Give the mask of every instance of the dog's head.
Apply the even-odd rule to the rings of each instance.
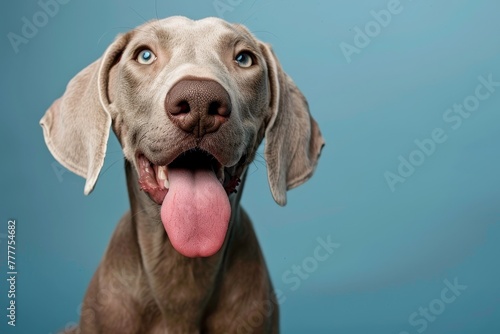
[[[93,189],[103,164],[109,132],[112,127],[122,146],[125,158],[135,166],[140,186],[158,206],[163,224],[174,247],[185,256],[209,256],[218,251],[224,241],[230,216],[229,196],[237,187],[241,175],[252,160],[261,141],[266,136],[265,155],[271,192],[276,202],[281,205],[286,204],[286,191],[305,182],[313,173],[324,142],[317,124],[310,115],[306,100],[291,79],[285,74],[270,47],[259,41],[245,27],[214,18],[193,21],[180,16],[150,22],[117,37],[101,58],[83,70],[70,81],[63,96],[54,102],[41,121],[47,146],[58,161],[70,170],[86,179],[84,194],[89,194]]]

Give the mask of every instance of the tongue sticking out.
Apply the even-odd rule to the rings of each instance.
[[[179,168],[171,168],[168,173],[170,187],[161,207],[161,219],[173,247],[181,254],[188,257],[207,257],[216,253],[222,246],[227,231],[231,213],[230,203],[226,192],[213,171],[204,169],[194,170]]]

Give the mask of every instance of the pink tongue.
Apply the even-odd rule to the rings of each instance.
[[[188,257],[207,257],[216,253],[222,246],[227,231],[231,213],[231,208],[227,194],[213,171],[207,170],[193,170],[173,168],[168,170],[168,175],[170,187],[161,207],[161,217],[164,227],[173,246],[178,252]]]

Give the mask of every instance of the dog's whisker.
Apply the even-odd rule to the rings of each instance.
[[[129,29],[131,28],[126,26],[123,26],[119,27],[114,27],[109,29],[102,34],[101,35],[98,40],[97,43],[97,45],[100,45],[101,40],[109,33],[113,30],[119,30],[121,31],[125,29]]]
[[[148,22],[149,20],[143,17],[138,11],[133,8],[134,7],[129,6],[129,10],[130,9],[142,19],[144,23]]]
[[[252,162],[251,165],[252,165],[256,168],[249,174],[252,175],[255,173],[258,172],[259,168],[255,162]]]
[[[251,10],[257,1],[258,0],[254,0],[251,5],[249,9],[250,10]]]
[[[102,171],[100,175],[102,176],[106,174],[107,171],[116,165],[116,163],[121,162],[119,161],[123,161],[127,160],[123,157],[120,159],[118,159],[114,161],[107,167]]]
[[[258,152],[257,151],[255,157],[254,162],[257,163],[257,162],[259,163],[263,166],[266,167],[267,163],[267,161],[265,157],[261,154]]]
[[[155,16],[157,21],[158,21],[160,20],[158,15],[158,11],[157,2],[159,1],[155,0],[154,0],[155,10]]]
[[[256,30],[251,32],[254,34],[261,33],[265,33],[271,35],[277,39],[277,40],[281,40],[281,38],[277,35],[269,31],[265,30]]]

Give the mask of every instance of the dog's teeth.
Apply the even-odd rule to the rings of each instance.
[[[225,172],[223,167],[219,169],[217,173],[217,177],[220,183],[221,182],[223,185],[225,178]]]
[[[161,166],[159,166],[158,169],[158,178],[161,180],[165,180],[167,179],[165,171],[165,167]]]
[[[165,189],[169,189],[168,173],[167,168],[166,166],[158,166],[158,170],[157,171],[159,183],[162,181],[163,181],[163,185]]]

